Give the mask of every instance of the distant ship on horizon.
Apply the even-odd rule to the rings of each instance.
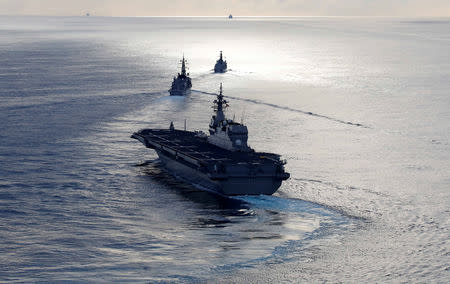
[[[231,19],[233,18],[232,14],[229,14],[228,18]]]

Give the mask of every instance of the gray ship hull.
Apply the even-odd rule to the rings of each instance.
[[[171,89],[169,90],[170,96],[185,96],[190,94],[191,93],[191,89],[190,88],[188,89]]]
[[[227,65],[222,63],[217,63],[214,68],[214,72],[217,73],[225,73],[227,70]]]
[[[164,167],[172,174],[195,185],[201,186],[202,189],[206,189],[223,195],[257,195],[262,194],[267,195],[271,195],[276,192],[279,187],[281,186],[282,180],[275,180],[271,177],[254,177],[250,178],[246,177],[227,177],[227,179],[222,180],[218,179],[213,181],[209,175],[196,170],[177,161],[172,158],[165,155],[160,151],[156,150],[157,153]]]

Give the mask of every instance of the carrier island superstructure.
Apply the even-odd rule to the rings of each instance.
[[[212,191],[222,195],[257,195],[261,194],[270,195],[277,191],[283,181],[288,179],[290,175],[285,171],[284,166],[286,162],[280,159],[280,155],[272,153],[257,152],[247,145],[248,135],[248,130],[246,126],[225,117],[224,110],[229,104],[224,98],[221,84],[219,93],[214,101],[214,114],[209,125],[209,135],[199,131],[176,130],[172,122],[168,129],[143,129],[135,133],[131,137],[137,139],[147,147],[156,151],[163,165],[170,173],[204,189]]]

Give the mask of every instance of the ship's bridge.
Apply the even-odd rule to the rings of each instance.
[[[226,149],[231,151],[235,151],[248,152],[253,150],[247,145],[248,135],[248,130],[246,126],[242,124],[235,122],[230,119],[226,119],[224,113],[224,109],[228,106],[228,102],[224,98],[222,91],[222,83],[220,86],[220,92],[214,102],[215,115],[213,115],[209,128],[210,135],[208,138],[208,142],[221,148]]]

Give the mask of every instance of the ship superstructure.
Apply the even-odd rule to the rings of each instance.
[[[216,63],[214,67],[214,72],[217,73],[223,73],[227,71],[227,62],[224,60],[223,59],[222,51],[220,51],[220,56]]]
[[[216,100],[214,100],[214,111],[215,113],[212,117],[209,127],[209,133],[208,142],[219,147],[230,151],[249,152],[254,151],[247,145],[248,135],[248,130],[246,126],[225,117],[224,113],[224,109],[228,107],[228,102],[224,98],[221,84],[219,93]]]
[[[191,79],[186,71],[186,61],[183,54],[183,57],[181,61],[181,73],[177,73],[179,74],[174,78],[170,89],[169,92],[171,96],[183,96],[188,94],[189,93],[192,86]]]
[[[224,195],[257,195],[262,194],[271,195],[279,188],[283,180],[288,179],[290,175],[284,169],[285,161],[281,160],[279,154],[260,152],[256,152],[247,145],[248,131],[246,126],[225,117],[224,110],[227,106],[227,102],[224,98],[221,85],[220,92],[214,102],[214,112],[209,127],[209,135],[199,131],[194,132],[175,129],[172,122],[169,129],[143,129],[133,134],[132,138],[137,139],[147,147],[155,150],[164,166],[173,174],[202,188]]]

